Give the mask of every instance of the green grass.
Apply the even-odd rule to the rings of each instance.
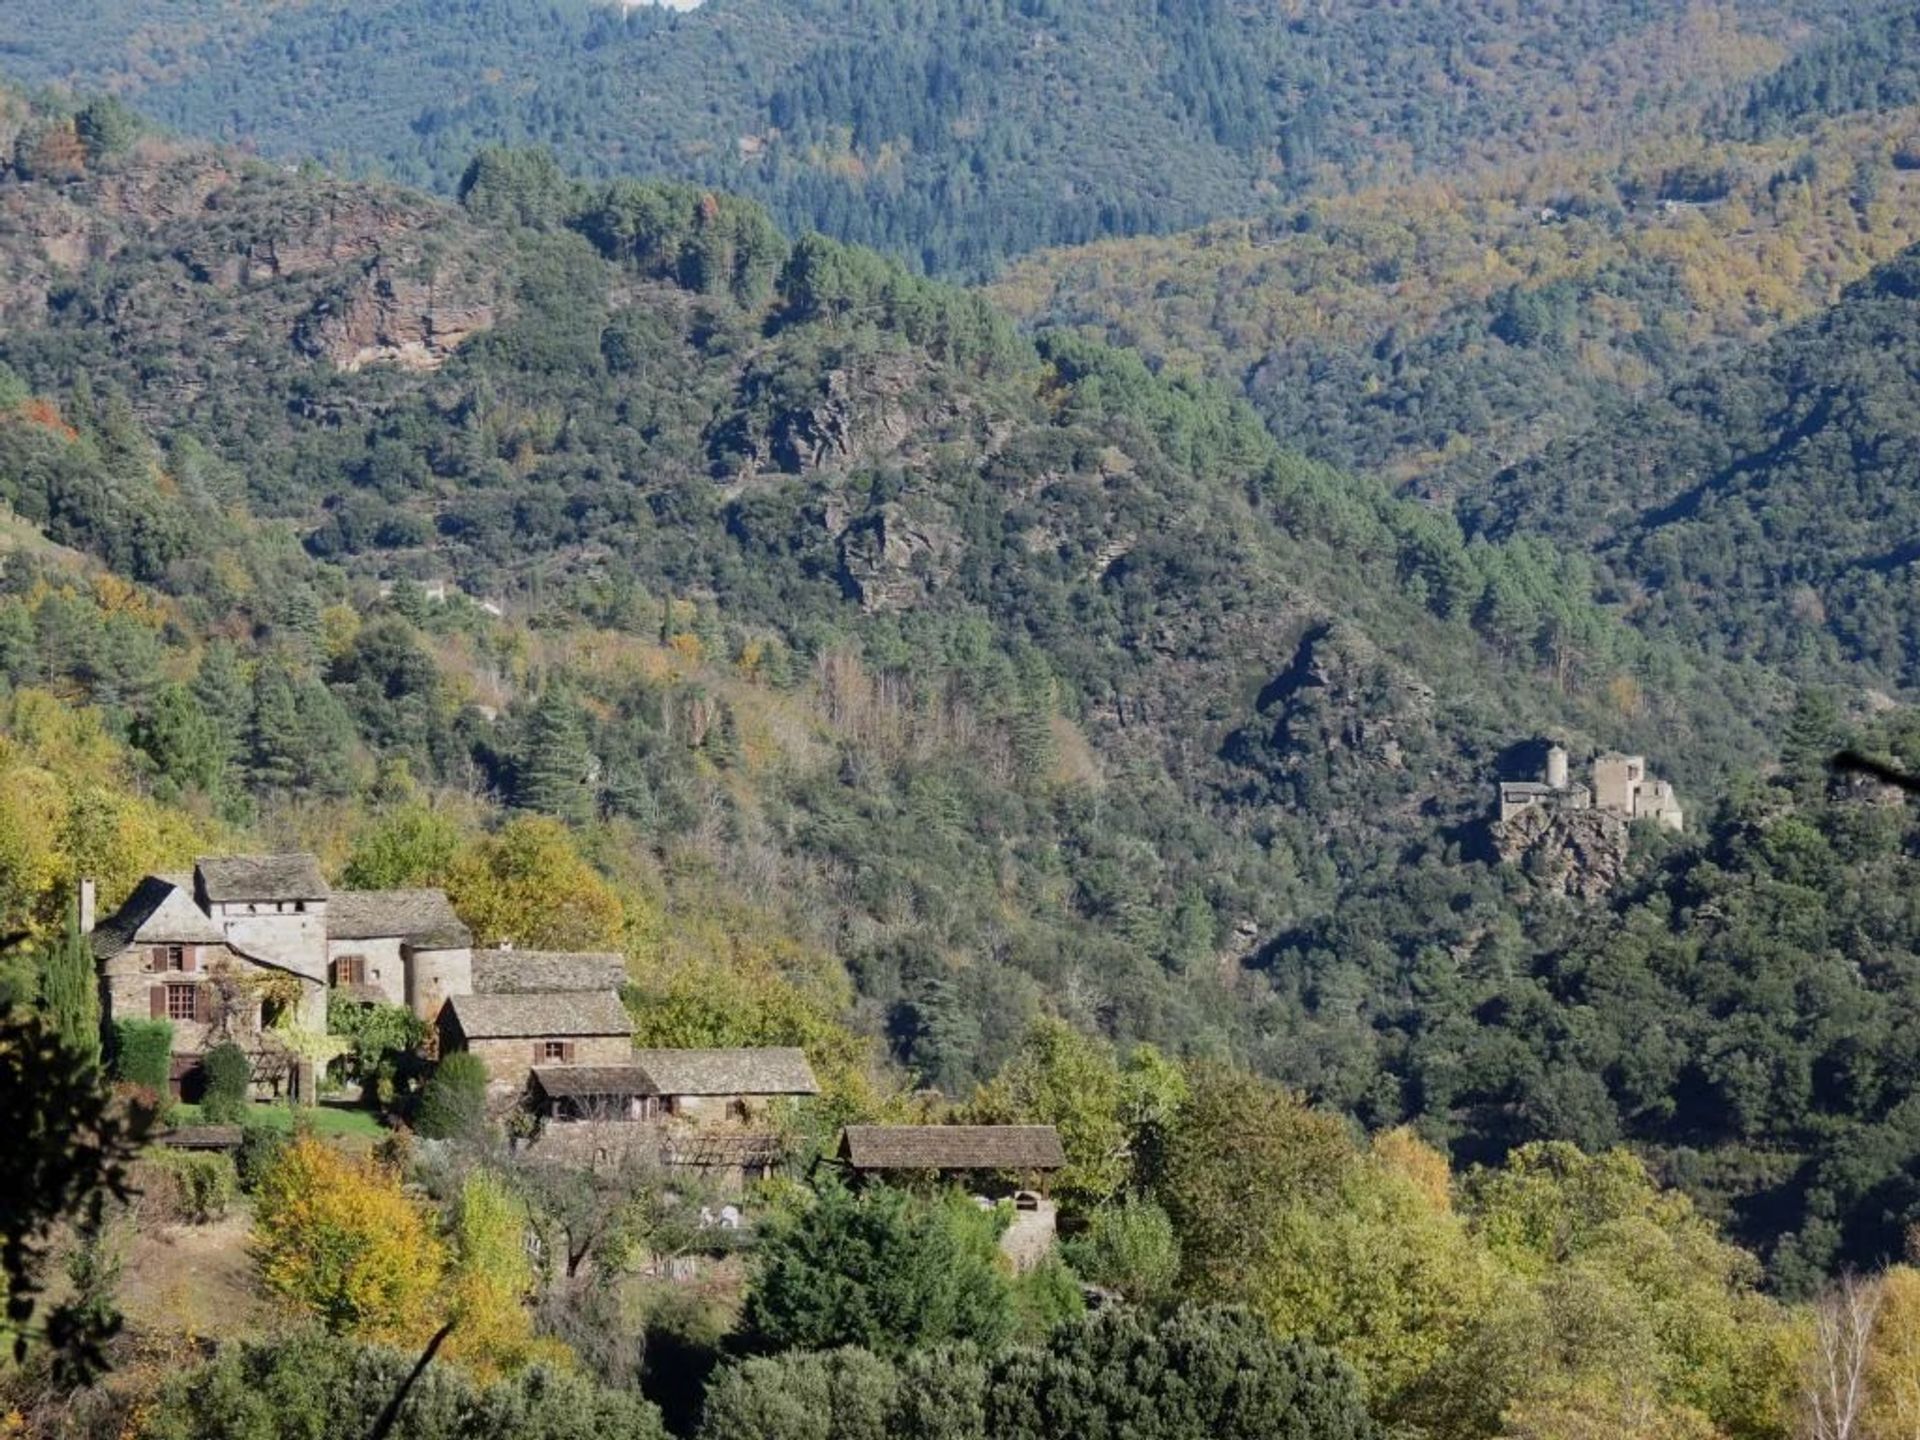
[[[297,1113],[282,1103],[255,1103],[250,1106],[244,1123],[291,1132],[296,1115],[311,1122],[316,1133],[325,1137],[377,1140],[386,1133],[378,1117],[371,1112],[360,1108],[323,1102],[318,1105],[302,1107]],[[174,1107],[173,1118],[177,1126],[188,1126],[203,1123],[200,1105],[183,1103]]]

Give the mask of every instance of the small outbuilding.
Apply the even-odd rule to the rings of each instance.
[[[536,994],[478,994],[450,997],[439,1016],[440,1053],[444,1056],[460,1049],[476,1054],[485,1062],[492,1086],[518,1091],[525,1087],[535,1067],[597,1066],[618,1067],[632,1064],[631,1021],[618,996],[610,991]]]
[[[1045,1192],[1045,1177],[1066,1164],[1057,1129],[1047,1125],[924,1125],[916,1126],[849,1126],[843,1131],[836,1158],[857,1177],[932,1175],[947,1179],[965,1175],[979,1188],[974,1198],[984,1207],[1006,1205],[1012,1213],[998,1244],[1017,1270],[1025,1271],[1040,1263],[1053,1247],[1057,1228],[1057,1208]]]

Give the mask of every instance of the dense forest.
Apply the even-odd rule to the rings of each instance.
[[[728,0],[687,11],[571,0],[477,0],[258,8],[204,0],[70,7],[27,0],[0,17],[0,60],[17,80],[116,89],[161,121],[284,156],[324,156],[450,190],[482,144],[549,144],[577,174],[683,177],[764,199],[782,226],[883,247],[928,270],[975,275],[1036,247],[1179,229],[1225,215],[1261,213],[1276,197],[1546,151],[1607,149],[1646,127],[1675,134],[1781,58],[1780,39],[1808,40],[1819,23],[1857,8],[1837,0],[1752,0],[1706,15],[1655,1],[1564,0],[1525,7],[1454,0],[1323,9],[1206,3],[1105,6],[1081,0],[917,0],[910,4]]]
[[[980,300],[817,236],[791,245],[756,207],[687,187],[573,183],[539,152],[486,152],[469,167],[460,208],[141,139],[105,101],[73,115],[14,107],[17,243],[5,340],[7,493],[22,536],[5,574],[6,680],[26,699],[48,690],[89,704],[166,813],[311,845],[345,864],[364,827],[403,838],[441,805],[440,847],[389,872],[389,884],[483,874],[501,858],[458,832],[494,814],[553,817],[625,893],[570,941],[621,942],[641,982],[681,1002],[739,993],[721,956],[773,988],[752,1022],[704,1007],[714,1034],[821,1034],[847,1017],[926,1082],[963,1090],[1004,1064],[1035,1017],[1053,1014],[1121,1043],[1236,1055],[1379,1127],[1411,1120],[1473,1158],[1538,1138],[1642,1142],[1799,1287],[1837,1258],[1885,1255],[1912,1204],[1818,1177],[1830,1154],[1804,1110],[1785,1103],[1678,1141],[1657,1116],[1708,1111],[1714,1078],[1674,1066],[1629,1081],[1600,1039],[1574,1065],[1562,1034],[1588,1002],[1562,978],[1566,925],[1601,947],[1591,964],[1646,968],[1642,914],[1679,911],[1716,846],[1747,857],[1731,815],[1617,893],[1620,928],[1584,926],[1553,884],[1492,862],[1481,839],[1488,781],[1538,733],[1648,750],[1704,804],[1763,766],[1811,700],[1751,654],[1704,661],[1611,600],[1612,575],[1531,535],[1472,543],[1433,509],[1279,449],[1245,406],[1201,382],[1157,378],[1129,355],[1061,334],[1024,340]],[[13,907],[57,924],[66,840],[11,869]],[[1651,1001],[1675,1027],[1711,1026],[1723,997],[1686,988]],[[1904,940],[1836,920],[1837,967]],[[1829,1064],[1796,1030],[1758,1044],[1778,1064]],[[56,263],[76,239],[95,260],[77,272]],[[1443,1080],[1422,1034],[1448,1035]],[[116,850],[122,885],[146,861]],[[1880,1100],[1844,1107],[1871,1129]]]
[[[1627,601],[1643,629],[1683,637],[1689,648],[1808,671],[1846,667],[1897,691],[1914,681],[1911,520],[1914,451],[1909,419],[1920,337],[1920,258],[1910,251],[1849,289],[1839,305],[1596,425],[1593,430],[1492,481],[1469,507],[1470,524],[1555,537],[1592,553],[1603,588]]]
[[[1279,1435],[1304,1440],[1896,1440],[1920,1417],[1918,815],[1900,790],[1831,765],[1843,748],[1919,774],[1911,501],[1920,275],[1909,9],[1836,3],[1244,5],[714,0],[690,11],[512,0],[244,7],[213,0],[63,9],[29,0],[0,18],[0,69],[50,89],[0,92],[0,1097],[74,1200],[5,1263],[22,1362],[0,1370],[0,1432],[248,1440],[369,1430],[423,1347],[446,1346],[396,1423],[408,1440]],[[822,1089],[784,1135],[795,1163],[745,1198],[751,1234],[717,1233],[718,1196],[623,1164],[555,1179],[481,1113],[485,1075],[427,1061],[410,1011],[329,1015],[358,1108],[225,1105],[245,1122],[234,1158],[138,1151],[103,1106],[76,882],[116,904],[143,875],[222,851],[302,849],[348,887],[440,887],[480,943],[620,952],[639,1045],[800,1047]],[[842,1187],[827,1163],[841,1123],[930,1120],[1057,1126],[1063,1244],[1019,1275],[996,1250],[1007,1213],[932,1185]],[[1686,832],[1611,821],[1517,853],[1490,820],[1496,778],[1539,774],[1546,743],[1646,754],[1685,802]],[[107,1060],[126,1116],[182,1116],[116,1029]]]

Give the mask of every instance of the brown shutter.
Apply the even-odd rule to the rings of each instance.
[[[570,1040],[563,1042],[563,1060],[568,1063],[572,1063],[575,1058],[575,1043]]]
[[[164,1019],[167,1015],[167,993],[165,985],[150,986],[150,1017],[157,1019]]]
[[[201,946],[183,946],[183,972],[195,972],[199,970],[200,952]]]
[[[540,1064],[545,1060],[544,1047],[544,1042],[537,1040],[532,1043],[533,1060],[536,1065]]]
[[[148,951],[147,969],[152,972],[164,972],[166,968],[166,948],[162,946],[154,946]]]
[[[194,1020],[199,1023],[205,1023],[209,1018],[209,1006],[206,986],[196,985],[193,987],[194,1007]]]

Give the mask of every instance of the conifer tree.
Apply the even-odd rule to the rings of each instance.
[[[544,691],[531,717],[516,799],[521,806],[574,823],[592,819],[595,799],[593,780],[597,767],[580,710],[565,689],[555,686]]]
[[[96,1069],[101,1061],[100,1010],[94,960],[87,938],[80,931],[77,901],[69,910],[67,923],[61,936],[51,942],[41,956],[40,973],[41,1007],[64,1044]]]

